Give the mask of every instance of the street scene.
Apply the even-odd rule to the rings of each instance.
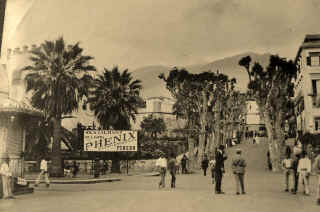
[[[41,0],[0,0],[0,211],[49,211],[213,211],[318,211],[320,206],[320,98],[320,34],[318,23],[320,4],[314,0],[306,2],[285,0],[264,2],[249,0],[152,1],[148,0],[131,1]]]

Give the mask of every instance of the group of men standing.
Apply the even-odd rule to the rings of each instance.
[[[225,147],[222,145],[220,145],[215,154],[215,159],[209,162],[210,166],[211,166],[212,178],[212,182],[215,183],[215,193],[218,194],[224,194],[221,187],[222,187],[222,182],[223,176],[225,173],[225,166],[224,162],[228,158],[225,152]],[[244,179],[246,164],[246,162],[242,156],[241,157],[242,153],[241,149],[236,149],[236,155],[233,157],[232,162],[232,171],[234,175],[235,179],[236,187],[236,194],[239,195],[241,189],[241,194],[245,194]],[[207,157],[205,156],[203,161],[202,162],[202,168],[204,171],[204,176],[206,176],[206,169],[208,168]]]
[[[226,154],[224,145],[221,145],[217,148],[214,159],[209,162],[208,158],[205,154],[203,161],[202,159],[201,167],[203,170],[204,177],[207,175],[207,170],[210,164],[212,175],[213,181],[211,181],[215,183],[215,194],[225,194],[222,190],[222,182],[223,176],[225,172],[225,167],[224,162],[228,158]],[[160,175],[160,181],[158,185],[160,189],[165,187],[165,178],[167,170],[168,170],[171,176],[171,188],[176,188],[176,177],[177,161],[174,156],[169,157],[168,162],[164,153],[162,153],[159,158],[156,162],[156,167],[157,165]],[[241,194],[245,194],[244,181],[244,176],[245,172],[246,162],[241,155],[242,151],[240,149],[236,149],[236,154],[232,161],[232,167],[233,173],[235,177],[236,187],[236,194],[239,195],[241,190]]]
[[[303,194],[309,196],[310,194],[310,187],[309,183],[310,177],[313,173],[318,176],[317,189],[317,194],[316,196],[317,200],[317,204],[320,205],[320,150],[318,147],[315,151],[317,155],[312,164],[312,157],[308,155],[306,151],[302,149],[301,143],[295,141],[295,145],[292,152],[290,148],[287,148],[286,154],[286,158],[282,162],[282,167],[284,171],[285,177],[285,191],[287,192],[291,191],[293,194],[297,194],[299,182],[302,182],[303,188]],[[289,185],[292,178],[292,186]]]

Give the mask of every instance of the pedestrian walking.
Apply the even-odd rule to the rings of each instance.
[[[0,171],[1,179],[2,177],[3,195],[3,199],[14,199],[15,197],[13,196],[12,187],[12,174],[9,167],[9,158],[7,157],[5,157],[1,165]]]
[[[164,153],[162,153],[161,152],[160,157],[156,162],[156,166],[159,168],[160,176],[159,188],[164,188],[165,186],[165,179],[167,167],[167,160],[164,156]]]
[[[39,174],[37,179],[35,183],[35,187],[37,187],[39,184],[42,178],[43,177],[44,177],[46,185],[47,188],[48,186],[49,188],[50,184],[48,173],[48,158],[45,158],[45,157],[41,160],[40,167],[40,174]]]
[[[218,194],[224,194],[224,193],[221,188],[222,186],[222,181],[223,175],[225,172],[224,166],[224,162],[227,158],[227,157],[224,151],[225,148],[224,145],[220,145],[216,153],[215,159],[216,163],[215,170],[215,179],[216,183],[215,188],[215,193]]]
[[[286,153],[286,157],[282,162],[282,168],[284,172],[285,178],[285,192],[289,192],[290,188],[290,180],[292,174],[293,176],[293,168],[292,163],[293,165],[293,159],[291,157],[291,153],[289,152]],[[292,186],[291,190],[295,187],[293,186]]]
[[[292,167],[293,173],[292,178],[293,176],[294,187],[291,192],[293,193],[291,194],[296,194],[298,191],[299,179],[298,166],[300,158],[300,155],[296,155],[294,154],[292,162]]]
[[[241,193],[243,194],[247,193],[245,192],[244,183],[245,169],[247,165],[245,160],[242,156],[242,152],[241,149],[237,149],[236,151],[236,155],[232,161],[232,167],[233,173],[235,177],[236,187],[236,194],[239,195],[240,193],[240,187],[241,189]]]
[[[270,150],[268,150],[267,153],[267,163],[269,171],[272,171],[272,166],[270,154]]]
[[[187,174],[188,170],[187,172],[187,163],[188,159],[186,155],[184,154],[181,160],[182,172],[182,174]]]
[[[210,160],[209,164],[211,172],[212,184],[216,183],[215,182],[215,167],[216,163],[215,159],[211,159],[213,160]]]
[[[168,169],[171,176],[171,188],[175,188],[176,186],[176,164],[177,162],[175,156],[172,155],[168,162]]]
[[[305,195],[309,195],[310,194],[309,185],[309,178],[311,171],[311,160],[307,157],[307,153],[304,151],[303,150],[301,157],[301,158],[299,161],[297,170],[300,178],[303,183],[304,187],[304,193]]]
[[[176,160],[176,174],[181,174],[181,163],[180,165],[181,161],[177,160]]]
[[[201,163],[201,168],[202,166],[204,176],[206,176],[207,170],[209,165],[209,161],[207,155],[204,155],[204,157]]]
[[[317,176],[317,189],[316,200],[318,205],[320,205],[320,148],[318,147],[315,152],[317,155],[314,161],[313,166],[312,168],[314,172]]]

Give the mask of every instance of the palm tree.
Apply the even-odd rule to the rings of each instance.
[[[125,70],[121,73],[119,72],[118,67],[114,67],[111,71],[105,68],[103,74],[97,76],[94,83],[92,91],[88,100],[91,109],[94,113],[103,129],[128,130],[131,128],[130,124],[130,120],[136,121],[136,116],[137,110],[144,103],[140,96],[140,92],[142,88],[140,80],[133,80],[131,73]],[[111,171],[113,172],[120,172],[119,154],[115,153],[113,159]]]
[[[52,176],[60,176],[63,174],[62,169],[62,165],[60,149],[61,135],[61,125],[62,119],[76,110],[77,110],[82,101],[83,97],[88,96],[89,89],[92,83],[92,78],[89,73],[91,71],[96,71],[95,67],[89,64],[93,57],[83,55],[83,49],[79,47],[79,43],[66,46],[64,39],[61,37],[54,41],[46,41],[39,47],[31,51],[31,55],[30,59],[32,63],[31,65],[24,68],[25,71],[29,71],[25,79],[27,83],[27,92],[31,91],[32,95],[31,99],[31,103],[34,107],[43,111],[47,120],[52,123],[53,127],[52,167]]]

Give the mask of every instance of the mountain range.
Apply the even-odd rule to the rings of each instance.
[[[184,67],[187,70],[192,73],[200,73],[206,71],[210,71],[215,72],[218,70],[219,72],[229,76],[229,78],[236,78],[237,82],[237,89],[244,92],[247,88],[248,80],[248,76],[246,71],[242,67],[238,65],[240,59],[244,57],[249,55],[252,60],[252,65],[254,62],[258,62],[264,67],[268,65],[269,61],[270,54],[259,54],[251,52],[247,52],[245,53],[236,55],[213,61],[208,63],[192,65]],[[161,96],[170,97],[170,92],[166,89],[164,81],[158,77],[162,72],[167,76],[173,67],[157,65],[152,66],[147,66],[136,69],[132,71],[132,74],[135,79],[141,79],[143,88],[142,94],[145,98],[157,96]]]

